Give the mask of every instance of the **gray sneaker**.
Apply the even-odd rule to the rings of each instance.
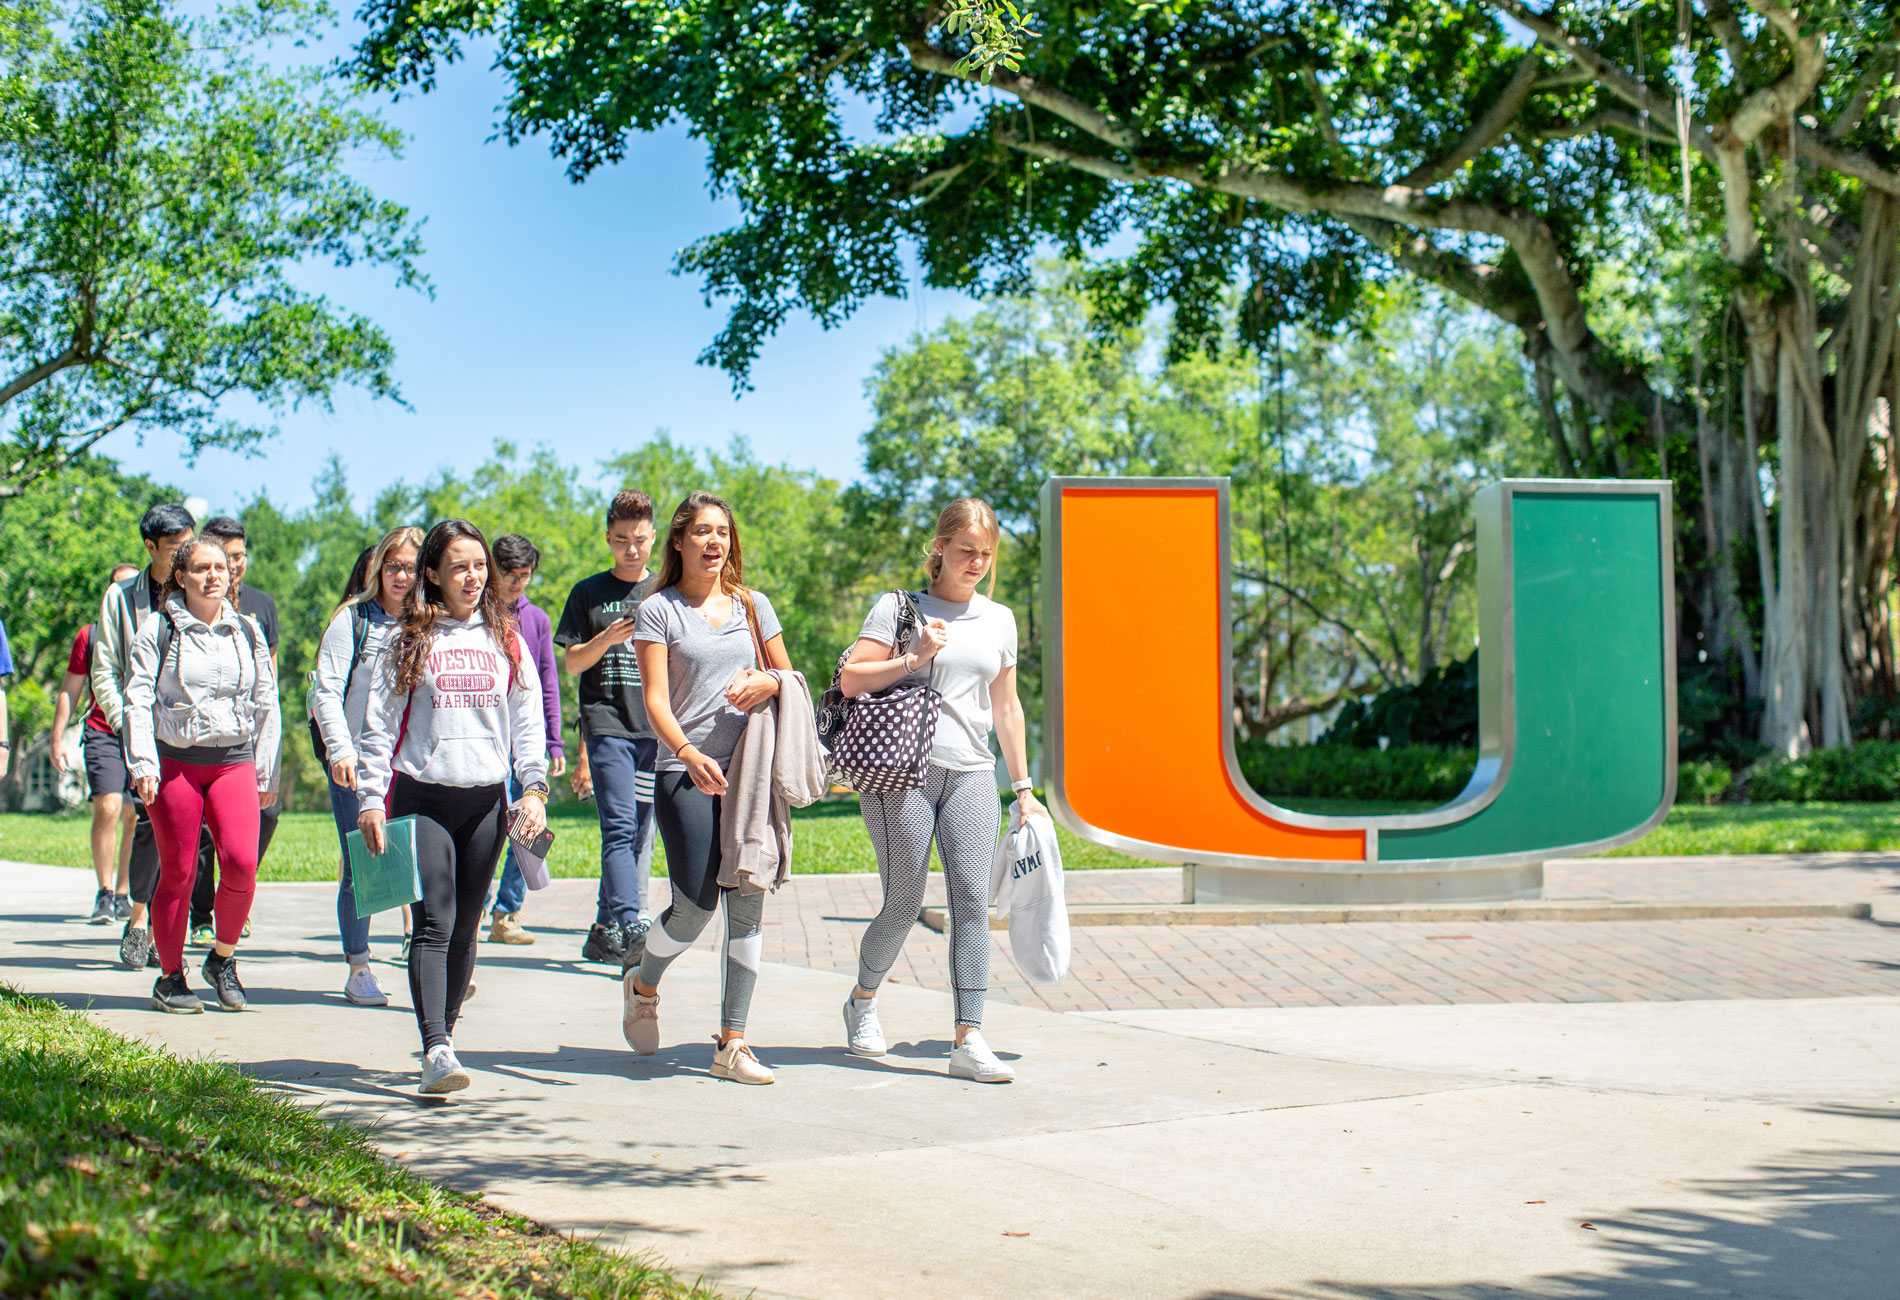
[[[130,920],[132,913],[132,901],[128,894],[114,894],[112,914],[114,920],[123,921]]]
[[[848,993],[844,1005],[843,1012],[848,1051],[856,1056],[874,1057],[886,1054],[886,1043],[879,1021],[875,997],[861,1001],[852,993]]]
[[[242,1011],[248,1003],[237,973],[237,962],[235,956],[221,958],[214,952],[206,957],[202,967],[202,973],[207,984],[213,988],[223,1009],[229,1011]]]
[[[182,971],[161,976],[153,987],[152,1002],[155,1009],[174,1014],[198,1014],[204,1012],[205,1006],[189,988]]]
[[[93,925],[108,924],[113,920],[115,911],[112,891],[108,889],[98,889],[87,923]]]
[[[121,964],[128,970],[146,969],[154,954],[154,946],[149,928],[133,926],[129,921],[123,930],[119,953]]]

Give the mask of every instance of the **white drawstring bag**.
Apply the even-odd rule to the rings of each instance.
[[[1007,920],[1012,954],[1023,973],[1032,983],[1046,987],[1058,984],[1068,972],[1071,949],[1059,849],[1053,824],[1048,817],[1023,818],[1013,813],[1010,826],[999,842],[992,878],[992,895],[998,918]]]

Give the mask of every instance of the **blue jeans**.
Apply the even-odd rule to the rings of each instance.
[[[585,739],[602,839],[601,868],[596,924],[628,925],[646,908],[655,824],[650,792],[658,744],[653,738],[635,740],[588,735]],[[645,785],[649,798],[639,799],[637,787]]]
[[[336,821],[343,861],[337,900],[337,917],[344,955],[354,965],[365,964],[369,958],[370,918],[357,916],[352,875],[348,865],[347,835],[357,829],[358,803],[356,793],[330,780],[329,787],[333,815]]]
[[[513,841],[509,838],[504,868],[500,876],[491,910],[516,916],[521,910],[525,900],[526,889],[525,880],[518,866],[513,849]],[[508,797],[511,805],[521,799],[522,791],[518,781],[511,775],[507,783]]]

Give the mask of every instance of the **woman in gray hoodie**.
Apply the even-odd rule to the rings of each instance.
[[[448,520],[429,530],[418,557],[419,581],[405,595],[400,625],[371,676],[365,723],[357,742],[359,827],[372,854],[384,849],[386,817],[415,817],[415,850],[422,897],[412,908],[414,934],[407,972],[426,1059],[419,1091],[435,1095],[467,1088],[471,1080],[453,1053],[452,1034],[472,975],[480,917],[507,832],[507,782],[512,772],[523,791],[516,831],[529,841],[545,827],[547,756],[538,678],[491,580],[492,560],[482,532],[464,520]]]
[[[128,764],[136,792],[150,813],[159,859],[159,880],[152,901],[153,937],[162,970],[152,995],[156,1009],[177,1013],[201,1012],[204,1006],[186,985],[183,952],[201,828],[208,823],[222,869],[214,906],[216,940],[202,971],[225,1010],[242,1010],[247,1003],[233,956],[252,906],[257,868],[260,808],[275,801],[280,719],[269,649],[255,620],[237,613],[226,598],[230,584],[222,546],[213,539],[191,536],[176,548],[157,614],[136,634],[124,696]]]

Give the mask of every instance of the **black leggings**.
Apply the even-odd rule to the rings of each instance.
[[[481,914],[505,840],[506,788],[503,784],[466,788],[426,784],[398,773],[388,803],[389,817],[416,817],[416,854],[423,898],[412,906],[413,935],[408,964],[409,985],[425,1052],[445,1043],[451,1037],[473,969]]]

